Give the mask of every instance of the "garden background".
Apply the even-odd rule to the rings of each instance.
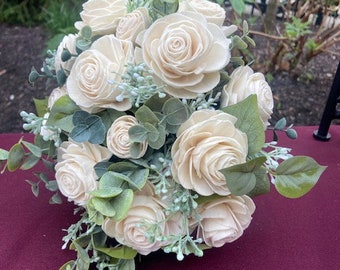
[[[254,60],[253,69],[264,72],[272,88],[275,101],[275,106],[272,118],[272,124],[282,117],[286,117],[288,124],[301,125],[319,125],[322,114],[340,57],[340,1],[320,0],[316,1],[300,0],[283,1],[279,0],[255,1],[235,0],[221,3],[227,8],[227,22],[232,23],[240,23],[242,19],[247,19],[251,34],[257,46],[241,50],[247,64]],[[41,79],[33,85],[28,82],[28,76],[33,65],[39,71],[46,56],[47,51],[56,48],[63,35],[76,32],[73,26],[74,21],[80,20],[79,14],[83,0],[23,0],[0,1],[0,133],[22,132],[22,121],[19,115],[20,111],[35,112],[33,98],[43,98],[51,92],[56,85],[52,82]]]

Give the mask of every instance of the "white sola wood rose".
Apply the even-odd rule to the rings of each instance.
[[[87,142],[81,143],[67,141],[62,143],[58,151],[58,161],[55,167],[56,171],[56,179],[60,192],[71,201],[78,205],[84,206],[91,197],[88,193],[97,189],[97,177],[93,167],[100,161],[108,160],[112,155],[108,149],[99,145],[91,144]]]
[[[73,66],[70,74],[67,80],[67,90],[70,97],[81,109],[90,113],[94,113],[107,108],[115,109],[119,111],[127,111],[131,106],[131,101],[127,98],[122,100],[118,97],[121,93],[116,84],[122,80],[120,74],[124,74],[128,62],[132,61],[133,47],[132,42],[117,39],[114,35],[107,35],[96,40],[92,45],[90,49],[85,51],[78,56]]]
[[[188,120],[181,125],[177,133],[177,138],[172,147],[171,153],[173,162],[171,170],[175,181],[181,184],[184,188],[193,190],[201,195],[206,196],[214,194],[225,195],[229,195],[230,193],[223,175],[219,170],[228,167],[245,162],[248,150],[248,143],[246,134],[235,127],[236,118],[221,111],[207,110],[195,111]]]
[[[150,16],[149,15],[148,10],[144,7],[140,7],[132,12],[127,14],[119,20],[119,22],[116,30],[116,34],[117,38],[125,40],[130,40],[133,42],[137,41],[136,40],[137,35],[142,31],[148,28],[151,24]]]
[[[225,9],[220,6],[219,4],[206,0],[183,0],[185,1],[180,1],[179,6],[178,12],[187,11],[193,11],[202,14],[206,18],[208,22],[217,24],[218,26],[222,26],[225,20],[226,14],[226,13]]]
[[[128,131],[132,127],[139,123],[135,117],[129,115],[125,115],[118,118],[113,122],[107,133],[107,138],[106,140],[107,144],[107,148],[116,156],[120,158],[132,158],[130,151],[131,142],[130,141]],[[140,144],[140,149],[139,156],[134,158],[139,158],[143,156],[147,150],[148,145],[146,140]]]
[[[158,198],[154,193],[154,187],[149,183],[144,186],[142,190],[135,193],[132,205],[124,219],[117,221],[107,217],[102,225],[103,231],[110,237],[114,238],[122,244],[133,248],[139,253],[143,255],[147,255],[152,252],[155,251],[168,244],[168,241],[163,241],[157,236],[163,236],[178,235],[181,231],[181,223],[177,220],[178,216],[171,218],[165,215],[165,203]],[[157,226],[157,235],[153,235],[148,232],[152,226]]]
[[[243,100],[252,94],[256,94],[257,96],[259,113],[265,129],[269,124],[268,120],[269,120],[273,111],[273,107],[274,103],[271,89],[268,83],[267,83],[263,74],[259,72],[255,72],[248,66],[240,66],[233,71],[230,77],[230,81],[224,87],[222,92],[221,103],[221,107],[232,105],[237,103]]]
[[[213,247],[220,247],[227,243],[233,242],[241,236],[243,232],[249,225],[252,219],[252,215],[255,210],[255,205],[251,198],[245,195],[243,196],[235,196],[232,195],[224,197],[212,201],[203,203],[197,208],[197,212],[201,219],[197,228],[197,237],[202,238],[207,245]]]
[[[213,89],[218,83],[220,79],[219,71],[226,66],[230,59],[230,49],[229,51],[230,40],[225,37],[222,28],[212,23],[208,23],[205,17],[199,13],[191,12],[183,12],[168,15],[156,20],[142,35],[137,38],[137,42],[142,45],[142,60],[154,71],[154,81],[158,84],[164,86],[164,91],[175,97],[184,98],[194,98]]]
[[[83,10],[80,14],[82,21],[76,22],[75,25],[78,30],[79,30],[86,25],[91,27],[92,31],[94,35],[101,35],[114,34],[118,24],[120,18],[127,14],[127,0],[89,0],[83,4]]]

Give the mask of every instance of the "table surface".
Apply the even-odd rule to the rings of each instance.
[[[251,224],[242,237],[236,241],[219,248],[205,251],[204,257],[187,256],[181,263],[171,254],[156,253],[149,256],[140,258],[141,263],[137,263],[137,269],[144,270],[163,269],[194,270],[219,269],[316,269],[320,270],[331,269],[340,269],[340,204],[339,200],[340,188],[340,126],[333,125],[330,129],[333,138],[328,142],[321,142],[313,139],[312,134],[317,127],[296,127],[299,135],[298,139],[293,141],[280,136],[281,146],[293,147],[293,155],[307,155],[312,157],[322,165],[328,166],[318,183],[307,195],[299,199],[286,199],[278,195],[274,187],[270,193],[255,198],[256,208]],[[0,269],[14,270],[21,269],[31,270],[40,269],[57,269],[68,260],[74,259],[76,254],[72,251],[61,249],[64,230],[77,219],[73,215],[73,205],[66,202],[61,205],[53,205],[47,204],[51,194],[42,187],[40,196],[36,199],[30,191],[30,186],[24,180],[36,180],[31,171],[21,172],[0,174],[0,204],[1,208],[0,219]],[[24,134],[0,134],[0,148],[8,149]],[[24,138],[31,138],[26,133]]]

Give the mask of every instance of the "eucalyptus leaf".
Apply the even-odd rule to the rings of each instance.
[[[125,115],[125,113],[123,112],[118,111],[111,109],[107,109],[98,113],[97,114],[101,119],[106,128],[107,131],[111,126],[114,121],[120,117]]]
[[[20,167],[21,170],[28,170],[34,167],[40,160],[41,159],[37,157],[31,153],[25,158],[25,159]]]
[[[97,163],[94,167],[95,172],[98,177],[99,178],[103,176],[108,170],[109,166],[113,163],[112,162],[104,161],[102,162]]]
[[[296,131],[294,129],[290,128],[288,129],[287,129],[285,133],[286,133],[287,136],[291,139],[297,139],[298,136]]]
[[[255,187],[257,182],[262,182],[266,180],[266,169],[262,167],[267,158],[264,157],[260,157],[250,160],[245,163],[236,165],[220,170],[226,179],[227,185],[232,194],[240,196],[240,195],[244,195],[252,191]]]
[[[89,269],[90,265],[90,259],[88,254],[86,250],[82,247],[75,241],[74,240],[73,245],[74,245],[76,250],[77,250],[78,256],[77,265],[77,269]]]
[[[144,147],[142,143],[134,142],[132,143],[130,143],[129,152],[132,159],[138,159],[140,156],[142,152]]]
[[[171,125],[179,125],[186,121],[189,117],[189,111],[186,105],[182,103],[179,99],[175,98],[169,98],[164,104],[162,110],[166,118],[167,123]]]
[[[235,125],[239,129],[247,134],[248,140],[248,155],[253,155],[259,152],[262,148],[265,142],[265,134],[262,121],[260,118],[258,110],[257,97],[256,95],[251,95],[244,100],[234,105],[231,105],[223,108],[221,110],[234,116],[238,119]]]
[[[25,153],[21,143],[15,143],[11,148],[8,155],[7,164],[7,169],[11,172],[12,172],[19,168],[24,159]]]
[[[62,200],[59,194],[60,193],[56,193],[50,198],[49,203],[52,204],[62,204]]]
[[[33,144],[26,141],[22,141],[22,143],[35,157],[40,158],[42,155],[42,150],[37,146]]]
[[[58,185],[56,180],[50,180],[52,181],[48,181],[45,185],[46,189],[50,190],[51,191],[57,191],[58,189]]]
[[[118,162],[112,163],[108,169],[109,171],[113,171],[117,173],[131,172],[136,170],[140,167],[135,164],[127,161],[120,161],[122,162]]]
[[[114,217],[113,215],[113,219],[117,221],[121,220],[125,218],[132,204],[134,195],[133,191],[130,189],[125,189],[123,192],[113,199],[112,200],[111,202],[114,207],[115,211],[116,211]]]
[[[68,95],[63,95],[65,96],[60,97],[53,105],[51,109],[49,117],[47,121],[46,125],[59,127],[60,128],[68,132],[69,131],[65,129],[65,119],[63,123],[62,120],[66,117],[71,115],[78,110],[79,110],[79,108],[75,103]],[[69,127],[69,125],[66,126]]]
[[[152,125],[156,125],[159,121],[158,117],[155,114],[150,108],[145,105],[143,105],[136,111],[135,116],[137,119],[139,121],[143,123],[149,123]]]
[[[8,151],[4,149],[0,149],[0,160],[7,160],[8,159],[9,151]]]
[[[133,189],[136,188],[136,189],[141,190],[144,186],[145,185],[149,175],[149,169],[141,168],[143,169],[139,169],[132,171],[132,172],[129,176],[130,179],[132,180],[129,182],[133,184],[129,186]]]
[[[35,106],[36,111],[38,116],[41,117],[43,117],[48,110],[48,98],[43,99],[39,99],[33,98],[33,99]]]
[[[306,156],[295,156],[284,161],[277,167],[276,171],[275,186],[278,192],[282,195],[288,198],[297,198],[302,196],[309,192],[314,186],[317,182],[319,178],[326,168],[325,166],[320,166],[313,158]]]
[[[282,130],[286,127],[287,123],[286,118],[282,117],[284,118],[282,118],[275,123],[274,128],[274,129],[278,130]]]
[[[116,211],[114,206],[112,203],[112,199],[101,198],[97,197],[93,197],[91,200],[92,203],[95,209],[103,215],[109,217],[113,217],[116,215]]]
[[[147,138],[148,142],[154,142],[158,140],[160,135],[158,130],[155,126],[150,123],[146,122],[148,123],[144,123],[144,125],[147,131]]]
[[[102,121],[100,117],[96,115],[92,115],[86,112],[82,111],[78,111],[74,113],[72,121],[73,121],[74,127],[70,135],[73,140],[77,142],[85,142],[87,141],[93,144],[102,144],[105,139],[106,128]]]
[[[117,187],[107,187],[103,189],[98,189],[91,192],[89,193],[94,197],[106,199],[107,198],[112,198],[118,196],[123,190],[121,188]]]
[[[140,125],[136,125],[129,128],[128,133],[129,135],[129,139],[133,142],[141,143],[141,142],[145,141],[148,133],[148,131],[144,126]]]
[[[156,140],[155,141],[155,137],[150,138],[152,137],[151,136],[149,137],[150,134],[149,133],[147,139],[148,141],[148,145],[152,148],[157,150],[161,148],[165,143],[166,137],[166,131],[164,126],[162,125],[157,126],[158,136]]]
[[[113,187],[121,187],[121,185],[125,182],[129,181],[129,178],[125,175],[124,174],[111,171],[107,171],[100,179],[99,184],[99,189],[105,189]]]
[[[102,252],[107,255],[113,258],[122,259],[132,259],[137,255],[137,251],[136,251],[130,247],[126,246],[113,247],[111,248],[99,247],[95,246],[94,249],[98,251]]]

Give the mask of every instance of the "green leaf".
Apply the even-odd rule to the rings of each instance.
[[[266,170],[262,166],[266,159],[265,157],[260,157],[253,159],[244,163],[220,170],[225,177],[228,187],[232,194],[237,195],[244,195],[252,191],[255,187],[257,182],[264,182],[266,175]]]
[[[99,189],[105,189],[113,187],[121,187],[121,186],[125,181],[129,181],[129,178],[123,174],[112,171],[108,171],[100,178],[99,185]]]
[[[102,252],[107,255],[113,258],[122,259],[127,259],[125,260],[132,259],[137,255],[137,251],[136,251],[130,247],[124,246],[116,247],[112,248],[96,247],[95,245],[94,249],[98,251]]]
[[[116,211],[111,199],[107,199],[103,198],[93,197],[91,200],[92,203],[95,209],[103,215],[109,217],[113,217],[116,215]]]
[[[108,170],[109,166],[113,163],[112,162],[104,161],[102,162],[97,163],[94,167],[95,172],[98,177],[99,178],[103,176]]]
[[[173,125],[179,125],[186,121],[189,117],[189,112],[187,106],[182,103],[179,99],[175,98],[169,98],[164,104],[162,110],[166,117],[166,120],[168,124]]]
[[[79,245],[75,240],[73,243],[76,249],[78,254],[77,257],[78,257],[77,264],[77,269],[89,269],[90,265],[90,259],[88,254],[86,250]]]
[[[48,181],[45,185],[46,189],[51,190],[49,191],[53,191],[53,192],[58,190],[58,185],[56,180],[50,180],[52,181]]]
[[[286,133],[287,136],[291,139],[297,139],[298,136],[296,131],[294,129],[290,128],[288,129],[287,129],[285,133]]]
[[[136,125],[129,128],[128,133],[129,135],[129,139],[133,142],[141,143],[141,142],[145,141],[148,133],[148,131],[144,126],[140,125]]]
[[[132,171],[132,172],[129,176],[129,177],[131,180],[130,184],[131,183],[134,183],[129,187],[133,189],[136,188],[139,190],[141,190],[144,186],[145,185],[149,175],[149,171],[150,170],[142,168],[144,169],[139,169]]]
[[[32,168],[39,162],[40,158],[38,157],[37,157],[31,153],[32,154],[29,154],[20,167],[21,170],[28,170]]]
[[[232,7],[236,13],[240,16],[245,12],[246,8],[244,0],[230,0],[230,5],[231,3]]]
[[[116,212],[114,216],[113,215],[113,219],[117,221],[121,220],[125,218],[132,204],[134,195],[133,191],[130,189],[125,189],[123,192],[113,199],[113,204]]]
[[[35,106],[37,114],[39,117],[43,117],[44,115],[48,110],[48,98],[43,99],[39,99],[33,98],[33,99]]]
[[[106,128],[102,121],[100,117],[96,115],[92,115],[84,111],[78,111],[74,113],[72,121],[73,121],[74,127],[70,134],[70,136],[74,141],[79,142],[85,142],[87,141],[93,144],[102,144],[105,139]]]
[[[108,198],[112,198],[118,196],[123,190],[121,188],[117,187],[104,187],[106,188],[102,189],[95,190],[89,193],[92,195],[92,196],[105,199]]]
[[[62,204],[62,200],[59,194],[60,193],[56,193],[50,198],[49,203],[52,204]]]
[[[97,114],[101,119],[106,128],[107,131],[111,126],[114,121],[120,117],[125,115],[125,113],[123,112],[118,111],[111,109],[107,109],[98,113]]]
[[[179,0],[153,0],[151,3],[152,11],[161,16],[169,15],[170,14],[175,13],[178,9],[179,4]]]
[[[283,130],[286,126],[287,125],[286,118],[282,117],[284,118],[282,118],[278,121],[276,123],[274,126],[274,129],[279,130]]]
[[[148,133],[147,142],[148,140],[148,145],[152,148],[157,150],[161,148],[164,144],[166,139],[166,131],[164,126],[162,125],[158,125],[157,130],[157,137],[153,135],[156,135],[156,133],[152,133]],[[150,135],[152,134],[152,136]]]
[[[22,141],[22,143],[35,157],[40,158],[42,154],[42,150],[37,146],[31,143],[24,141]]]
[[[9,151],[8,151],[4,149],[0,149],[0,160],[7,160],[8,158]]]
[[[275,187],[280,194],[286,197],[291,198],[297,198],[302,196],[309,192],[314,186],[323,172],[327,168],[324,166],[320,166],[313,158],[305,156],[295,156],[284,161],[279,165],[276,171]]]
[[[262,122],[259,115],[257,101],[257,95],[251,95],[239,103],[222,108],[221,110],[234,116],[238,119],[235,125],[239,129],[247,134],[248,140],[248,155],[253,155],[259,152],[262,148],[265,142],[265,134]]]
[[[7,165],[7,169],[11,172],[12,172],[19,168],[24,158],[25,154],[24,150],[21,144],[22,143],[15,143],[11,148],[8,155]]]
[[[65,96],[60,97],[54,104],[51,109],[51,111],[48,119],[46,125],[58,127],[67,132],[69,132],[70,128],[70,116],[78,110],[79,110],[79,107],[74,103],[76,102],[72,101],[68,95],[63,95]]]
[[[236,48],[242,50],[246,49],[248,47],[247,43],[240,38],[240,37],[235,35],[235,36],[232,37],[232,42],[233,48]]]
[[[150,108],[145,105],[143,105],[136,111],[135,116],[137,120],[143,123],[149,123],[152,125],[156,125],[159,121],[158,117],[155,114]]]

